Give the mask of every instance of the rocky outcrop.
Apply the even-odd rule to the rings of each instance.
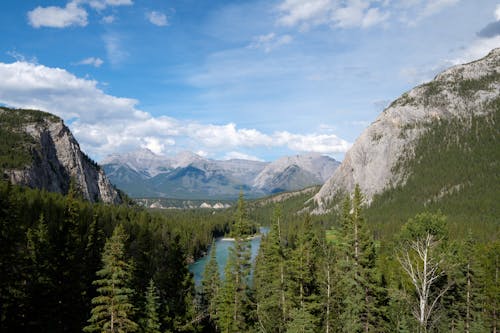
[[[404,94],[387,108],[378,117],[360,136],[346,154],[343,162],[314,198],[317,205],[316,213],[322,213],[338,193],[352,193],[355,184],[359,184],[369,202],[378,193],[389,187],[404,183],[406,170],[398,170],[397,165],[401,160],[413,158],[412,153],[416,141],[426,130],[431,123],[456,117],[465,121],[473,116],[480,116],[494,111],[500,96],[500,49],[496,49],[484,58],[474,62],[453,67],[436,76],[433,81],[419,86]]]
[[[24,117],[23,110],[2,109],[0,112],[16,112],[19,116],[21,126],[15,130],[22,130],[33,138],[35,143],[30,149],[32,157],[32,163],[21,168],[12,169],[3,171],[4,175],[13,183],[65,194],[69,190],[71,179],[73,179],[86,200],[96,202],[101,201],[107,203],[121,203],[121,198],[118,192],[111,184],[101,168],[81,151],[79,145],[68,128],[64,124],[62,120],[54,116],[42,116],[33,121],[28,117]]]

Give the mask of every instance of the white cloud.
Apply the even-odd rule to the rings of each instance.
[[[496,20],[499,21],[500,21],[500,5],[499,3],[496,7],[494,14]]]
[[[114,22],[115,20],[115,16],[113,15],[107,15],[109,16],[104,16],[101,21],[106,24],[110,24]]]
[[[263,49],[267,53],[280,46],[285,45],[291,43],[293,39],[291,35],[285,34],[286,35],[277,36],[274,32],[267,34],[254,37],[252,42],[248,46],[248,48],[255,49]]]
[[[154,153],[160,155],[164,153],[166,144],[171,146],[175,144],[175,141],[172,139],[160,140],[159,138],[155,137],[145,137],[144,139],[145,143],[141,145],[142,148],[146,148],[150,150]]]
[[[63,28],[71,26],[86,26],[88,23],[86,10],[80,7],[77,1],[68,2],[64,8],[55,6],[43,7],[37,7],[28,13],[29,24],[36,28],[44,27]]]
[[[389,18],[389,13],[381,11],[379,0],[371,0],[367,1],[359,0],[349,0],[345,1],[333,0],[284,0],[278,7],[282,14],[278,20],[278,23],[287,26],[291,26],[300,25],[302,29],[306,29],[310,26],[325,24],[340,28],[370,27],[381,23],[385,21]]]
[[[97,10],[102,10],[108,7],[109,6],[117,6],[130,5],[134,4],[132,0],[80,0],[80,2],[86,2],[90,5],[89,6]]]
[[[231,152],[226,153],[223,158],[224,160],[239,159],[249,160],[258,161],[263,161],[263,160],[255,156],[235,151],[231,151]]]
[[[41,65],[18,61],[10,64],[0,63],[0,98],[4,103],[18,107],[37,108],[49,111],[67,119],[78,118],[85,123],[99,123],[103,118],[122,119],[133,117],[141,118],[135,107],[138,102],[133,99],[116,97],[105,94],[102,90],[98,89],[96,81],[78,78],[64,69],[52,68]]]
[[[168,21],[167,16],[163,13],[156,11],[151,11],[146,14],[146,16],[150,23],[151,23],[157,26],[166,26],[168,25]]]
[[[477,59],[481,58],[487,55],[492,49],[500,47],[500,34],[491,38],[481,38],[477,39],[470,45],[460,52],[457,57],[447,61],[454,65],[470,62]]]
[[[134,99],[112,96],[98,88],[98,82],[77,77],[65,70],[21,61],[11,63],[0,63],[0,103],[14,107],[38,109],[53,113],[64,119],[74,119],[70,127],[84,150],[97,159],[115,152],[122,152],[145,147],[156,153],[178,150],[204,151],[208,155],[227,153],[227,157],[244,157],[235,153],[244,148],[286,148],[296,151],[314,151],[324,153],[345,152],[351,144],[332,134],[296,134],[285,132],[266,134],[256,129],[246,128],[239,128],[233,123],[222,125],[204,124],[179,120],[165,116],[155,117],[138,109],[138,101]]]
[[[118,65],[125,61],[129,54],[123,49],[122,44],[122,40],[120,36],[116,34],[106,34],[103,38],[105,45],[108,61],[113,65]]]
[[[461,0],[400,0],[396,1],[368,0],[284,0],[277,6],[280,13],[277,23],[286,26],[298,26],[303,30],[307,29],[312,26],[325,24],[335,28],[349,29],[347,28],[368,28],[386,23],[390,17],[399,18],[399,21],[412,25],[414,25],[426,18],[434,15],[456,4]]]
[[[104,62],[103,60],[97,57],[91,57],[84,59],[76,63],[78,65],[90,65],[96,67],[100,67]]]
[[[92,9],[99,10],[103,10],[110,6],[116,6],[131,5],[133,4],[132,0],[72,0],[67,3],[65,7],[52,6],[46,7],[39,6],[28,12],[28,20],[31,25],[36,28],[44,27],[63,28],[71,26],[86,26],[88,23],[88,13],[83,7],[83,5],[88,4]],[[110,23],[114,20],[114,16],[107,16],[103,18],[103,22]]]
[[[452,6],[459,2],[459,0],[428,0],[422,11],[419,18],[423,18],[431,16],[439,12],[445,8],[451,6]]]
[[[276,133],[274,139],[276,143],[285,145],[292,150],[303,152],[317,152],[325,154],[336,153],[341,153],[345,152],[350,148],[351,144],[333,134],[306,134],[308,135],[293,134],[285,131]]]

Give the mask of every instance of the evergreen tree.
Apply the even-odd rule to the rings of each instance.
[[[299,320],[299,326],[293,325],[293,327],[303,327],[300,329],[315,329],[318,321],[315,315],[320,307],[319,300],[319,293],[316,279],[318,252],[317,239],[313,231],[310,216],[306,216],[303,225],[298,231],[295,249],[292,250],[288,263],[289,277],[288,297],[292,304],[293,308],[290,312],[290,317],[292,321]],[[297,318],[293,318],[293,314],[297,315]]]
[[[336,303],[335,290],[335,284],[338,277],[335,271],[336,255],[334,246],[331,241],[327,240],[326,235],[322,236],[319,242],[319,254],[318,277],[321,296],[322,307],[324,310],[322,318],[324,332],[329,333],[334,332],[335,312]]]
[[[256,311],[258,322],[258,326],[262,331],[269,332],[284,332],[287,319],[287,301],[285,285],[285,256],[284,254],[285,250],[281,240],[282,217],[280,208],[276,207],[274,213],[271,229],[267,236],[263,237],[257,258],[253,284],[256,296]]]
[[[160,325],[158,313],[159,305],[159,297],[153,280],[151,279],[148,286],[147,290],[145,294],[145,300],[144,315],[140,322],[141,326],[142,332],[147,333],[160,333]]]
[[[123,226],[117,224],[111,237],[106,243],[102,257],[103,268],[96,273],[99,279],[93,282],[98,286],[97,290],[98,294],[92,301],[93,307],[91,311],[91,316],[88,321],[89,325],[84,328],[84,332],[133,332],[137,330],[138,326],[131,318],[133,314],[133,307],[129,299],[133,292],[128,286],[131,275],[131,266],[127,261],[125,257],[125,244],[127,237]]]
[[[291,319],[287,325],[286,333],[312,333],[317,332],[317,327],[316,323],[318,319],[312,314],[304,307],[301,307],[297,308],[291,310],[290,317]]]
[[[215,324],[218,317],[217,300],[219,296],[219,292],[221,287],[221,281],[219,271],[219,267],[217,263],[216,256],[216,249],[215,240],[213,240],[210,249],[210,255],[209,260],[205,268],[203,276],[202,285],[202,304],[206,309],[206,313],[208,316],[211,323]]]
[[[33,329],[40,329],[40,327],[46,327],[50,330],[49,325],[52,319],[48,313],[43,310],[46,305],[47,300],[50,299],[50,294],[53,290],[54,285],[51,279],[53,268],[51,261],[51,247],[48,228],[43,212],[36,224],[27,230],[27,251],[29,259],[29,277],[27,281],[26,290],[32,300],[28,312],[28,316],[26,320]]]
[[[346,332],[366,332],[371,331],[380,319],[379,313],[381,309],[376,308],[378,293],[377,283],[375,277],[375,264],[376,256],[374,243],[372,237],[368,232],[363,214],[363,197],[359,185],[356,185],[352,201],[347,196],[343,205],[341,222],[342,226],[342,253],[338,262],[341,277],[338,289],[342,291],[342,310],[341,314],[342,330]]]
[[[242,232],[248,224],[244,201],[241,194],[235,216],[234,235],[234,246],[230,249],[227,263],[224,272],[225,272],[224,281],[219,299],[219,306],[220,314],[218,317],[218,325],[222,332],[243,332],[247,330],[247,322],[246,318],[249,314],[249,279],[251,264],[250,243],[242,238]]]

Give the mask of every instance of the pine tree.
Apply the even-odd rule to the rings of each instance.
[[[93,307],[91,311],[91,316],[88,321],[89,325],[84,328],[84,332],[133,332],[137,330],[138,326],[131,318],[133,314],[133,307],[129,300],[133,292],[128,286],[131,275],[131,266],[127,261],[125,257],[125,244],[127,237],[123,226],[117,224],[111,237],[106,243],[102,257],[103,268],[97,272],[98,280],[94,281],[94,285],[98,286],[97,290],[98,294],[92,301]]]
[[[281,240],[281,226],[282,220],[280,207],[276,207],[270,232],[267,236],[263,237],[256,262],[255,274],[253,283],[256,296],[256,311],[259,328],[263,331],[268,332],[284,332],[287,318],[287,308],[286,304],[287,300],[285,286],[285,264],[284,247]]]
[[[210,255],[209,260],[205,268],[203,276],[202,285],[202,303],[206,308],[206,312],[209,317],[210,322],[215,323],[218,317],[217,300],[219,296],[219,292],[221,287],[221,281],[219,271],[219,267],[217,263],[216,256],[216,249],[215,240],[213,240],[210,249]]]
[[[329,333],[334,332],[334,326],[335,316],[334,316],[336,304],[335,295],[335,283],[338,277],[337,278],[335,270],[336,256],[335,249],[332,243],[326,239],[326,234],[319,240],[319,247],[320,255],[319,253],[318,277],[322,303],[322,307],[324,310],[322,321],[323,321],[323,328],[325,333]]]
[[[318,285],[316,279],[318,252],[317,239],[313,232],[310,216],[306,216],[303,225],[298,231],[296,246],[292,251],[288,262],[289,278],[287,290],[289,298],[293,307],[290,311],[290,320],[295,321],[300,320],[298,326],[294,323],[292,327],[296,327],[307,331],[310,329],[316,330],[318,319],[315,315],[320,307]],[[288,326],[288,330],[290,330],[292,326]],[[296,314],[297,318],[292,317]]]
[[[221,293],[219,299],[219,305],[220,315],[218,315],[218,325],[222,332],[244,332],[247,328],[246,316],[249,316],[249,280],[251,265],[250,243],[242,238],[242,232],[248,224],[243,198],[240,193],[237,211],[235,215],[234,234],[235,241],[233,247],[230,249],[227,263],[225,269],[224,283],[222,284]]]
[[[159,297],[153,280],[151,279],[148,286],[147,290],[145,294],[145,301],[144,316],[140,322],[143,333],[160,333],[160,325],[158,313],[159,305]]]
[[[342,253],[338,262],[341,277],[338,289],[342,291],[342,309],[341,318],[343,332],[367,332],[373,330],[374,326],[381,320],[380,311],[376,306],[379,291],[375,277],[375,266],[376,254],[373,240],[367,229],[366,223],[363,214],[363,197],[359,185],[355,185],[352,201],[347,197],[343,204],[341,223],[342,227]]]

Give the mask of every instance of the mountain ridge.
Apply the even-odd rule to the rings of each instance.
[[[241,159],[219,160],[207,159],[190,152],[183,152],[172,157],[161,156],[143,148],[134,152],[111,155],[102,160],[102,164],[110,178],[116,185],[135,197],[169,197],[182,199],[193,198],[201,199],[218,198],[225,199],[237,197],[241,190],[249,197],[260,197],[270,194],[284,191],[297,190],[309,186],[322,184],[340,163],[330,157],[315,153],[285,157],[273,162],[265,162]]]

